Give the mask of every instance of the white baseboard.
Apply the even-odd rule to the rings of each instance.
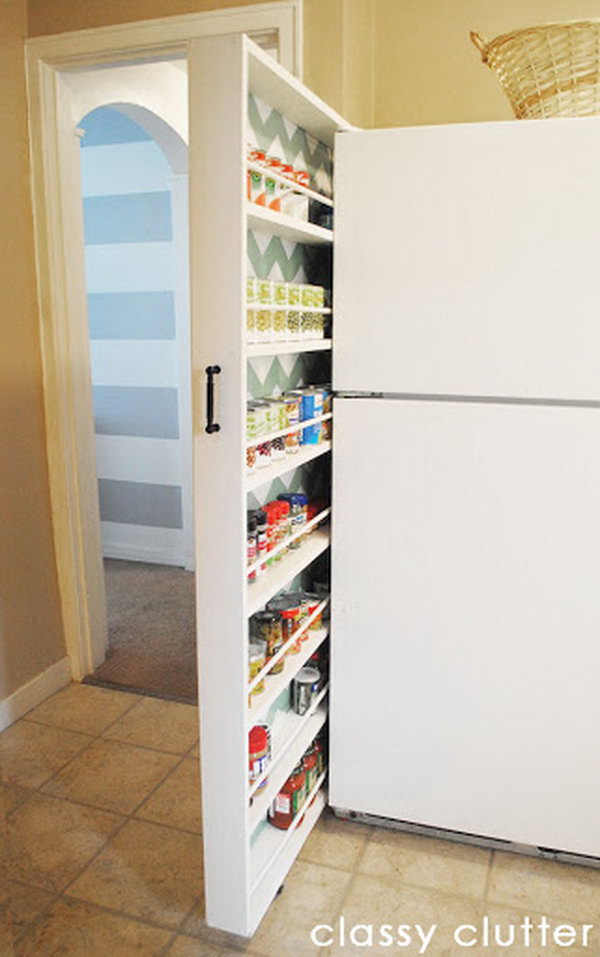
[[[6,698],[0,700],[0,731],[5,729],[54,693],[69,684],[71,680],[71,671],[69,658],[64,657],[22,686]]]
[[[122,545],[105,543],[103,546],[103,558],[115,559],[145,563],[169,565],[183,567],[184,561],[180,551],[148,547],[138,546],[129,547]]]

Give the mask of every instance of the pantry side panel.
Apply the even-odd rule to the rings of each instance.
[[[249,933],[249,859],[247,825],[247,731],[246,727],[247,673],[245,582],[246,509],[244,475],[246,372],[243,347],[246,245],[244,194],[245,121],[247,90],[247,68],[242,37],[230,36],[194,41],[189,55],[190,121],[190,222],[194,412],[194,495],[196,562],[197,627],[206,918],[209,925],[242,935]],[[209,413],[207,367],[220,368],[214,376],[214,420],[220,429],[207,433]]]

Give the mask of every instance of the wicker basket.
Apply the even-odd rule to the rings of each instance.
[[[482,59],[496,74],[510,101],[516,118],[531,118],[599,115],[600,111],[600,20],[550,24],[521,30],[499,36],[487,44],[478,33],[471,32],[471,39],[482,55]]]

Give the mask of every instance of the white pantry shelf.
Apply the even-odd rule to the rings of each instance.
[[[286,341],[263,343],[248,343],[246,352],[248,358],[263,356],[279,355],[286,354],[297,354],[307,352],[326,351],[330,351],[332,347],[332,339],[316,339],[312,340]]]
[[[259,173],[272,180],[283,185],[292,192],[305,195],[323,205],[330,207],[334,206],[333,199],[308,187],[303,186],[265,166],[248,160],[247,165],[248,170]]]
[[[267,209],[251,202],[247,202],[247,227],[254,230],[267,230],[290,242],[312,245],[324,245],[333,243],[333,231],[279,212]]]
[[[266,862],[258,879],[252,888],[250,900],[250,917],[252,932],[256,930],[270,903],[276,895],[293,863],[318,820],[327,802],[326,788],[321,787],[314,800],[297,826],[289,831],[280,832],[279,842],[270,835],[263,838],[262,832],[256,844],[257,855]],[[277,830],[273,827],[267,824],[264,829]],[[270,860],[266,855],[269,851],[272,855]]]
[[[328,772],[324,772],[317,781],[313,789],[308,796],[305,805],[306,810],[300,812],[287,830],[280,830],[271,825],[266,824],[257,837],[251,849],[251,894],[254,894],[262,880],[266,878],[275,863],[293,841],[296,833],[300,839],[297,847],[290,862],[291,863],[312,829],[322,811],[325,804],[325,793],[321,790]],[[283,872],[282,878],[289,867],[288,863]],[[316,796],[316,801],[311,805],[312,798]]]
[[[327,440],[318,444],[302,446],[296,454],[286,454],[284,458],[276,461],[271,465],[248,474],[246,482],[246,488],[248,493],[263,485],[271,482],[275,479],[328,453],[331,449],[331,441]]]
[[[291,655],[285,655],[284,669],[278,674],[269,676],[268,671],[275,659],[271,660],[253,681],[252,686],[260,682],[262,673],[265,683],[265,690],[257,695],[252,695],[248,712],[248,723],[250,727],[263,719],[269,709],[312,655],[318,650],[328,636],[328,629],[322,628],[309,632],[298,653]],[[283,648],[288,647],[294,644],[302,632],[299,628]],[[316,612],[314,617],[321,612]],[[323,603],[320,608],[327,604]]]
[[[246,307],[257,311],[270,311],[274,312],[278,311],[291,312],[305,312],[315,314],[330,315],[332,312],[332,307],[327,307],[305,306],[299,303],[295,304],[278,304],[274,303],[266,304],[257,301],[253,302],[247,302]],[[286,340],[281,340],[282,344]]]
[[[323,422],[331,418],[333,413],[328,413],[306,420],[300,421],[296,424],[270,433],[266,435],[262,435],[246,441],[246,448],[250,448],[263,443],[271,441],[279,437],[283,437],[292,433],[298,432],[309,426]],[[299,453],[291,453],[296,455]]]
[[[251,616],[265,606],[268,601],[273,597],[329,547],[330,543],[330,531],[328,525],[313,532],[308,539],[300,548],[287,554],[281,562],[268,568],[256,581],[248,584],[246,608],[247,615]]]
[[[269,551],[247,567],[248,574],[257,570],[262,564],[287,550],[290,544],[298,540],[321,524],[331,514],[331,508],[328,507],[320,512],[313,518],[298,528],[299,529],[274,548]]]
[[[273,728],[273,761],[253,787],[249,795],[253,798],[249,811],[249,825],[251,834],[265,817],[270,805],[311,743],[321,730],[327,720],[328,708],[326,703],[319,703],[318,707],[312,709],[303,716],[299,716],[290,711],[280,732]],[[321,702],[327,694],[328,686],[319,695],[317,700]],[[264,780],[268,780],[266,785],[260,792],[256,789]],[[279,752],[274,751],[279,746]]]

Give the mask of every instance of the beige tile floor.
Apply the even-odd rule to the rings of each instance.
[[[325,814],[306,843],[280,894],[251,942],[209,930],[203,916],[197,715],[195,707],[82,685],[70,685],[0,735],[0,843],[9,852],[0,858],[0,955],[19,957],[123,957],[134,955],[181,957],[231,957],[244,951],[256,957],[348,957],[419,954],[421,945],[382,948],[333,944],[319,949],[310,942],[310,930],[318,923],[336,925],[341,915],[349,928],[354,924],[439,925],[426,952],[429,957],[458,957],[467,953],[491,957],[557,957],[566,953],[579,957],[600,955],[600,871],[552,863],[353,824]],[[552,924],[595,924],[589,947],[460,947],[451,940],[457,924],[477,923],[486,915],[503,927],[545,915]]]

